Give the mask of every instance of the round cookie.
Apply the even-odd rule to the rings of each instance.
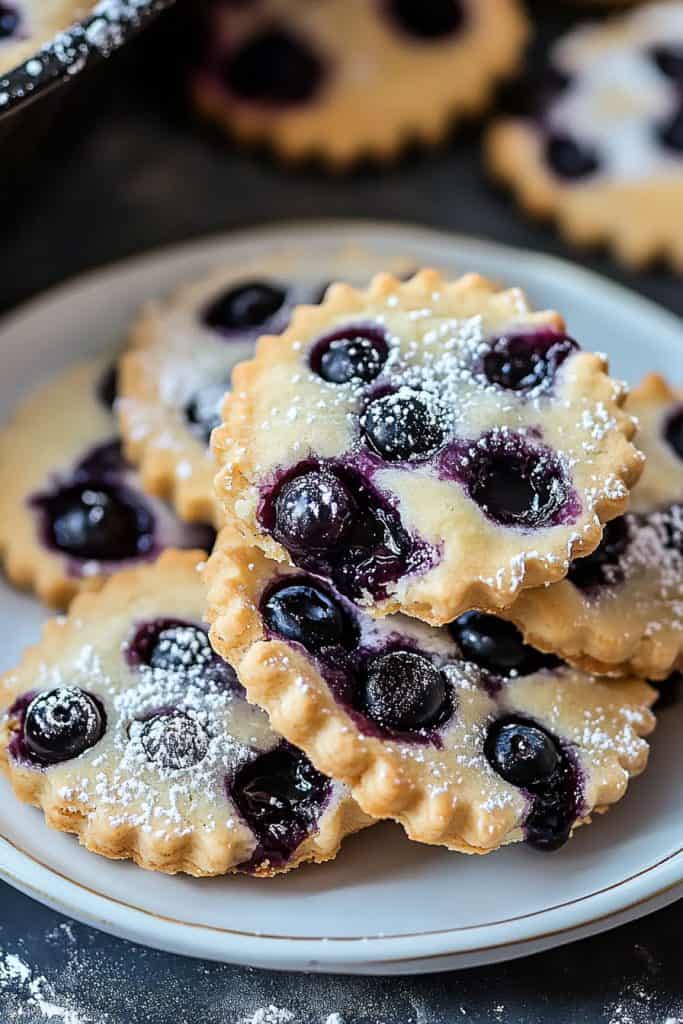
[[[293,4],[287,0],[257,0],[247,4],[213,3],[204,62],[193,82],[194,101],[202,114],[242,141],[270,143],[286,159],[317,157],[342,169],[360,158],[390,159],[409,142],[436,143],[446,132],[453,119],[478,112],[488,105],[495,83],[518,68],[529,27],[518,0],[327,0]]]
[[[601,540],[602,523],[623,512],[643,459],[629,441],[635,425],[621,410],[625,395],[621,385],[607,377],[604,358],[581,352],[556,312],[533,313],[519,289],[500,291],[476,274],[449,283],[434,271],[423,271],[404,284],[389,275],[378,275],[364,292],[342,284],[331,287],[322,306],[299,308],[282,336],[261,338],[254,359],[235,368],[232,394],[225,397],[223,426],[214,432],[213,444],[221,468],[216,483],[219,500],[246,536],[276,561],[289,562],[333,581],[336,587],[377,616],[400,610],[434,624],[446,623],[470,607],[501,608],[511,605],[521,589],[561,579],[572,557],[591,552]]]
[[[600,547],[590,556],[574,562],[566,580],[546,589],[526,591],[504,615],[520,627],[527,641],[594,672],[617,675],[632,673],[661,680],[677,669],[683,669],[683,393],[673,391],[660,375],[650,374],[628,398],[627,409],[640,423],[637,442],[647,458],[642,478],[633,491],[630,512],[608,524]]]
[[[489,165],[496,176],[513,188],[523,206],[532,214],[554,217],[569,240],[579,244],[609,243],[623,262],[636,268],[661,257],[683,272],[683,241],[678,225],[678,214],[683,206],[683,74],[680,55],[683,47],[683,1],[670,0],[648,5],[596,25],[589,24],[574,29],[551,49],[548,73],[534,100],[535,111],[525,118],[500,118],[490,129],[486,146]]]
[[[155,564],[123,572],[109,580],[99,594],[77,597],[67,618],[48,622],[40,643],[26,652],[20,666],[0,679],[0,700],[5,711],[0,726],[0,761],[19,799],[42,808],[48,826],[76,834],[87,849],[114,859],[130,858],[143,867],[166,872],[213,875],[236,871],[265,876],[290,870],[305,861],[324,861],[334,857],[344,836],[369,824],[342,786],[322,776],[301,752],[272,731],[265,714],[248,703],[233,670],[212,651],[201,620],[205,596],[198,565],[202,552],[168,552]]]
[[[213,521],[217,513],[213,487],[215,467],[208,445],[211,429],[220,423],[220,403],[230,383],[230,373],[236,362],[250,357],[259,334],[283,331],[296,304],[319,301],[331,278],[341,273],[352,273],[363,282],[379,269],[377,262],[355,248],[341,251],[324,269],[293,247],[287,258],[261,260],[215,271],[204,279],[181,288],[167,300],[148,303],[135,324],[119,367],[119,397],[117,409],[127,457],[138,467],[146,491],[171,501],[181,518],[191,521]]]
[[[467,853],[488,853],[502,845],[524,840],[540,850],[558,849],[576,827],[623,796],[630,778],[645,769],[649,747],[642,737],[652,731],[655,690],[638,680],[599,680],[525,646],[512,625],[485,615],[497,625],[486,643],[476,643],[473,614],[439,630],[403,616],[373,620],[320,579],[271,561],[226,527],[219,536],[207,569],[212,644],[237,670],[250,698],[267,710],[275,727],[307,753],[316,767],[347,783],[360,806],[374,817],[397,819],[412,839]]]
[[[117,382],[109,361],[97,358],[71,367],[45,383],[21,403],[12,422],[0,434],[0,463],[3,468],[3,485],[0,491],[0,554],[11,582],[34,590],[45,603],[64,608],[78,591],[98,589],[108,575],[126,565],[152,560],[166,547],[210,549],[215,535],[211,525],[182,523],[167,504],[143,492],[137,472],[123,457],[116,422],[111,410]]]

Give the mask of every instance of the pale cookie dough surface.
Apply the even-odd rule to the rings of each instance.
[[[547,589],[526,591],[505,615],[522,629],[527,641],[600,673],[625,674],[631,672],[660,680],[683,666],[683,394],[672,390],[660,376],[652,374],[627,399],[627,409],[640,422],[637,443],[646,456],[645,470],[633,493],[630,513],[608,525],[602,544],[592,556],[576,561],[566,580]]]
[[[5,711],[0,728],[2,764],[18,797],[41,808],[50,827],[76,834],[86,848],[110,858],[132,858],[140,866],[165,872],[213,875],[236,870],[263,875],[289,870],[305,860],[324,861],[334,856],[344,835],[368,824],[343,787],[325,778],[272,730],[264,713],[248,703],[233,671],[212,652],[201,620],[205,597],[199,570],[202,552],[166,552],[157,564],[124,572],[111,579],[99,594],[78,597],[67,618],[50,621],[39,644],[26,652],[20,666],[0,680],[0,700]],[[268,811],[268,791],[277,810]]]
[[[231,370],[236,363],[250,357],[259,334],[283,331],[296,304],[319,301],[329,281],[344,275],[363,284],[380,269],[378,261],[353,247],[343,247],[327,267],[313,261],[304,251],[293,246],[288,256],[213,271],[205,279],[182,287],[167,300],[151,302],[143,309],[131,333],[127,349],[120,362],[117,410],[128,458],[139,468],[146,491],[171,501],[179,515],[190,522],[215,520],[217,512],[213,486],[215,467],[208,444],[211,429],[220,424],[220,403],[229,386]],[[407,264],[396,261],[395,272],[408,269]]]
[[[528,23],[517,0],[448,0],[423,6],[420,0],[321,0],[292,3],[287,0],[257,0],[248,4],[213,4],[204,62],[193,83],[194,100],[201,113],[237,137],[250,142],[267,142],[288,159],[317,156],[341,168],[362,157],[391,158],[409,141],[436,142],[445,134],[452,119],[480,111],[487,105],[496,81],[517,69],[528,34]]]
[[[609,242],[623,261],[637,267],[660,257],[683,271],[683,245],[677,216],[683,205],[683,74],[680,55],[683,47],[683,2],[678,0],[647,5],[599,24],[580,26],[559,41],[550,52],[550,78],[536,100],[536,117],[499,119],[490,130],[487,145],[489,163],[494,173],[514,189],[523,205],[533,214],[554,216],[570,240],[582,244]]]
[[[469,607],[509,607],[521,589],[564,577],[571,558],[596,548],[605,522],[624,511],[629,490],[641,470],[641,456],[629,442],[635,426],[621,410],[625,395],[622,385],[607,376],[603,358],[580,351],[555,312],[533,312],[521,290],[501,291],[474,274],[449,283],[434,271],[423,271],[404,284],[380,274],[365,292],[341,284],[332,288],[321,306],[300,308],[282,336],[261,338],[254,359],[235,368],[232,394],[225,398],[223,426],[214,432],[214,448],[221,468],[216,480],[218,498],[239,528],[271,557],[333,579],[336,586],[375,615],[401,610],[435,624],[447,622]]]
[[[109,574],[135,561],[153,559],[166,547],[211,549],[213,528],[200,523],[189,525],[181,522],[167,504],[144,493],[136,471],[122,457],[117,424],[110,407],[114,384],[108,359],[97,359],[75,365],[54,377],[21,402],[12,421],[0,434],[0,463],[3,468],[3,485],[0,491],[0,553],[10,580],[18,586],[32,588],[44,602],[63,608],[78,591],[97,589]]]
[[[516,672],[504,673],[493,667],[494,647],[487,667],[464,660],[456,633],[399,616],[372,620],[322,581],[270,561],[226,528],[220,535],[207,569],[212,645],[235,666],[250,698],[268,710],[274,726],[308,753],[316,767],[347,783],[360,806],[375,817],[399,820],[412,839],[467,853],[487,853],[504,844],[525,840],[539,849],[556,849],[567,840],[573,828],[623,796],[630,778],[645,769],[649,747],[643,738],[652,730],[654,690],[639,680],[600,681],[524,647],[520,638]]]

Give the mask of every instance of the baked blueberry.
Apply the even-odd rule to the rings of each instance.
[[[287,290],[276,284],[264,281],[248,281],[233,287],[223,294],[214,299],[205,311],[203,319],[206,325],[220,332],[227,332],[262,327],[283,307],[287,297]]]
[[[500,525],[528,529],[538,529],[557,524],[568,511],[569,489],[564,472],[555,454],[549,449],[528,445],[520,436],[492,433],[481,438],[479,442],[467,449],[467,458],[462,462],[461,473],[470,496],[490,519]]]
[[[122,444],[119,438],[100,445],[92,449],[79,461],[74,470],[74,477],[79,480],[91,482],[121,475],[130,470],[131,466],[124,457]]]
[[[659,138],[664,146],[678,153],[683,153],[683,104],[670,119],[659,126],[658,132]]]
[[[242,767],[228,788],[230,796],[237,806],[243,818],[256,837],[259,846],[250,861],[254,867],[267,860],[274,866],[284,863],[314,827],[331,791],[331,781],[316,769],[302,752],[285,742],[275,749],[259,756]]]
[[[229,664],[212,650],[206,630],[200,626],[178,619],[158,619],[141,623],[125,646],[127,660],[134,666],[147,666],[160,671],[189,674],[194,682],[204,681],[226,689],[240,689],[236,674]]]
[[[101,377],[97,386],[97,395],[101,403],[109,410],[113,410],[114,404],[118,395],[118,367],[116,362],[113,362],[107,369]]]
[[[548,330],[544,331],[502,336],[491,341],[489,350],[481,359],[481,371],[488,382],[507,390],[518,391],[530,391],[550,387],[560,366],[578,346],[573,340],[563,335]]]
[[[679,458],[683,460],[683,408],[679,408],[668,420],[665,429],[665,439]]]
[[[432,729],[444,723],[453,710],[450,688],[444,675],[429,659],[420,654],[410,651],[395,651],[376,658],[369,666],[362,687],[362,710],[374,722],[384,729],[397,732],[416,732]]]
[[[355,510],[354,500],[349,490],[340,478],[330,471],[314,470],[288,480],[281,488],[275,502],[275,537],[289,549],[300,551],[333,547],[341,543],[348,534],[353,523]]]
[[[554,133],[549,136],[545,145],[545,158],[552,170],[560,177],[568,179],[582,179],[595,173],[600,168],[600,160],[594,148],[588,144],[582,143],[566,134]]]
[[[46,522],[46,538],[49,545],[64,553],[80,560],[117,561],[138,557],[150,552],[154,543],[154,519],[148,508],[127,487],[115,483],[93,480],[62,487],[52,494],[35,498],[32,502],[44,511]]]
[[[17,34],[21,23],[21,17],[19,12],[14,5],[6,2],[0,2],[0,39],[9,39]]]
[[[623,516],[609,522],[605,525],[601,543],[590,555],[572,561],[567,578],[580,589],[587,589],[608,583],[615,584],[623,581],[624,575],[619,563],[629,545],[630,535],[627,519]]]
[[[368,405],[361,419],[361,423],[365,437],[373,449],[387,461],[402,461],[425,458],[433,454],[445,443],[446,435],[442,412],[437,402],[425,393],[416,392],[403,388],[399,391],[376,399]]]
[[[461,0],[388,0],[388,7],[391,15],[404,32],[423,40],[436,40],[449,35],[461,29],[464,22],[464,12]]]
[[[295,581],[291,579],[280,583],[266,595],[262,610],[264,621],[269,630],[287,640],[299,643],[310,650],[318,650],[322,648],[339,645],[346,646],[353,642],[357,633],[344,608],[319,583],[312,581]]]
[[[192,767],[202,761],[208,751],[209,739],[205,730],[196,718],[178,709],[174,709],[152,716],[146,720],[140,732],[140,742],[150,762],[167,769],[183,769]]]
[[[470,610],[450,624],[449,629],[457,643],[464,658],[476,664],[495,675],[506,677],[517,677],[529,675],[538,671],[555,668],[561,663],[556,656],[544,653],[525,643],[521,633],[514,625],[494,615]]]
[[[683,44],[674,44],[670,45],[662,44],[654,46],[650,52],[654,61],[663,74],[672,79],[683,87]]]
[[[311,353],[310,364],[312,370],[328,383],[343,384],[352,381],[369,383],[379,375],[388,357],[388,347],[383,330],[372,325],[353,324],[327,334],[316,343]]]
[[[292,34],[285,28],[274,24],[248,38],[236,51],[229,55],[222,69],[222,78],[227,88],[241,99],[250,102],[278,106],[294,105],[307,102],[313,98],[321,84],[324,76],[324,69],[321,61],[304,40]]]
[[[204,443],[208,444],[213,430],[221,424],[221,403],[227,388],[225,384],[210,383],[199,389],[186,405],[184,410],[185,416],[193,431]]]
[[[516,786],[527,788],[531,788],[547,781],[557,770],[561,762],[561,753],[553,738],[541,727],[525,720],[513,718],[505,718],[497,720],[487,734],[485,749],[486,756],[495,771],[506,781]]]
[[[78,687],[63,686],[40,694],[33,699],[26,711],[24,722],[24,741],[27,750],[36,761],[46,764],[62,762],[76,757],[97,743],[105,732],[105,714],[99,702]]]

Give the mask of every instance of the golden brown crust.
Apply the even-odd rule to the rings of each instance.
[[[516,71],[529,33],[528,22],[516,0],[468,0],[467,23],[454,37],[430,43],[401,34],[375,5],[333,0],[322,11],[289,5],[280,0],[269,0],[250,12],[226,10],[217,15],[212,37],[214,44],[225,35],[227,43],[247,37],[275,20],[311,42],[316,50],[327,55],[328,76],[319,95],[309,102],[287,107],[270,107],[241,102],[225,92],[218,76],[208,68],[195,80],[193,99],[201,114],[244,143],[269,143],[286,161],[318,157],[334,170],[344,170],[363,157],[389,162],[411,141],[432,145],[441,139],[455,119],[480,112],[489,104],[496,81]]]
[[[650,708],[656,693],[645,684],[634,680],[595,680],[569,669],[507,681],[495,699],[473,681],[472,666],[463,670],[463,686],[457,690],[456,724],[442,735],[441,746],[410,744],[361,732],[357,722],[333,696],[315,661],[300,648],[266,635],[258,606],[263,591],[276,577],[296,571],[268,561],[261,552],[245,544],[232,528],[226,527],[221,533],[206,570],[212,645],[236,667],[250,698],[267,709],[275,726],[307,753],[319,769],[347,782],[360,806],[373,817],[399,820],[411,838],[467,853],[487,853],[501,845],[521,840],[528,806],[523,793],[493,773],[482,755],[485,726],[495,715],[514,713],[532,717],[572,745],[584,776],[584,799],[579,821],[588,820],[593,810],[603,809],[623,796],[629,778],[645,770],[648,745],[641,739],[655,727]],[[443,633],[413,622],[424,645],[444,643]],[[411,620],[377,623],[390,631],[411,629]]]
[[[626,391],[607,376],[604,358],[583,352],[571,357],[563,370],[561,401],[554,428],[551,411],[519,405],[510,415],[533,427],[542,418],[545,443],[566,450],[582,509],[571,526],[547,528],[529,535],[498,528],[485,517],[459,487],[422,472],[411,493],[410,472],[383,471],[388,491],[399,496],[411,527],[441,551],[438,563],[422,573],[404,580],[383,599],[368,607],[380,616],[400,610],[434,624],[446,623],[470,607],[496,609],[510,606],[521,589],[559,580],[566,574],[571,558],[593,551],[600,541],[603,523],[624,512],[629,491],[642,471],[641,456],[630,442],[636,427],[622,409]],[[425,269],[403,284],[388,274],[376,276],[366,292],[340,284],[331,287],[322,306],[299,307],[283,335],[261,337],[253,360],[235,366],[232,393],[226,397],[223,411],[224,425],[214,432],[212,442],[221,468],[216,478],[217,493],[229,519],[238,523],[243,535],[277,561],[291,560],[283,547],[259,529],[256,520],[259,486],[271,471],[294,464],[309,448],[324,457],[340,454],[351,443],[347,407],[340,402],[324,408],[312,426],[288,415],[290,398],[306,410],[325,403],[325,385],[302,367],[302,355],[309,341],[331,326],[355,316],[370,319],[380,316],[393,332],[412,330],[411,311],[429,309],[428,324],[482,317],[486,329],[547,326],[562,332],[565,325],[557,313],[533,313],[520,290],[497,291],[492,283],[474,273],[448,283],[435,271]],[[489,417],[486,427],[502,424],[496,407],[475,414]],[[597,415],[607,426],[595,440],[591,431]]]
[[[131,859],[141,867],[173,874],[179,872],[202,876],[238,871],[254,852],[255,838],[228,799],[223,783],[200,777],[194,784],[187,770],[157,774],[153,768],[134,766],[125,740],[116,747],[120,716],[111,694],[137,686],[135,675],[126,667],[120,651],[133,621],[168,617],[199,622],[204,602],[204,588],[198,570],[205,556],[201,551],[166,551],[154,565],[135,568],[112,577],[98,594],[85,594],[75,598],[68,616],[47,622],[40,642],[26,651],[19,667],[0,678],[0,706],[7,709],[23,692],[53,688],[63,676],[70,686],[79,682],[102,701],[107,713],[107,730],[99,743],[76,759],[41,770],[17,760],[7,749],[19,726],[18,717],[7,713],[0,723],[0,764],[19,799],[42,809],[49,827],[76,834],[83,847],[112,859]],[[287,871],[306,861],[322,862],[335,857],[344,836],[370,824],[344,790],[336,788],[315,832],[309,836],[285,865],[260,862],[257,874],[266,876]],[[264,716],[249,709],[249,735],[265,749],[279,742]],[[225,713],[239,727],[229,704]],[[222,756],[230,760],[230,745]]]

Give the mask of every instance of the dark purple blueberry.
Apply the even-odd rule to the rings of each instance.
[[[388,0],[388,7],[391,15],[404,32],[423,40],[433,40],[442,38],[460,30],[465,22],[462,0]]]
[[[263,327],[283,306],[287,297],[287,290],[276,284],[264,281],[248,281],[233,287],[212,301],[204,313],[203,319],[206,325],[220,332],[225,332]]]
[[[49,496],[36,498],[34,503],[44,511],[48,544],[58,550],[80,560],[119,561],[144,555],[152,549],[154,541],[154,519],[148,508],[125,486],[106,482],[86,481],[61,488]]]
[[[388,347],[384,331],[380,328],[370,325],[349,325],[326,335],[315,343],[309,360],[311,369],[327,382],[335,384],[343,384],[353,381],[360,383],[369,383],[379,375],[388,357]]]
[[[449,629],[461,650],[463,657],[495,675],[506,677],[526,676],[544,669],[552,669],[560,664],[559,659],[553,655],[543,653],[525,643],[519,630],[511,623],[490,614],[469,610],[449,625]]]
[[[116,362],[113,362],[107,369],[101,377],[97,385],[97,396],[103,406],[112,411],[118,395],[118,367]]]
[[[6,2],[0,2],[0,39],[7,39],[17,35],[21,22],[21,17],[18,11],[14,5]]]
[[[599,169],[600,161],[596,151],[591,145],[582,143],[566,134],[555,133],[548,137],[545,147],[545,159],[554,172],[560,177],[568,179],[579,179],[587,177],[593,174]]]
[[[140,733],[140,741],[149,761],[160,767],[168,769],[184,769],[192,767],[202,761],[208,751],[209,739],[204,727],[192,716],[176,708],[167,712],[155,715],[145,721]]]
[[[626,517],[620,517],[605,524],[601,543],[590,555],[574,560],[571,564],[567,578],[578,588],[584,590],[606,584],[617,584],[623,580],[624,575],[619,563],[627,549],[630,541],[630,533]]]
[[[139,624],[132,638],[126,645],[126,652],[129,663],[134,666],[147,666],[157,670],[175,673],[186,673],[195,681],[207,681],[222,688],[237,689],[239,685],[234,671],[211,647],[206,630],[192,623],[174,619],[157,619]]]
[[[185,416],[193,431],[207,445],[213,430],[221,424],[221,408],[222,400],[227,389],[225,384],[218,384],[212,383],[206,385],[196,392],[186,405],[184,410]]]
[[[429,659],[418,653],[407,651],[395,651],[376,658],[369,666],[362,690],[361,709],[370,719],[384,729],[397,732],[416,732],[432,729],[444,723],[453,711],[451,692],[447,681],[443,674]]]
[[[678,153],[683,153],[683,106],[681,106],[673,116],[666,122],[660,125],[658,129],[658,137],[664,146]]]
[[[663,74],[672,79],[683,87],[683,44],[672,43],[671,45],[663,44],[657,45],[652,48],[651,53],[652,58]]]
[[[262,609],[263,620],[269,630],[287,640],[296,642],[313,651],[332,646],[348,646],[357,638],[357,631],[345,609],[316,581],[292,581],[283,580],[267,594]]]
[[[366,439],[374,450],[387,461],[405,461],[425,458],[435,453],[446,442],[446,431],[443,419],[443,413],[437,402],[424,393],[402,389],[396,393],[377,398],[368,405],[361,419],[361,423]]]
[[[341,593],[353,599],[369,594],[376,598],[386,596],[387,585],[410,573],[431,563],[434,556],[430,547],[404,530],[399,514],[386,497],[374,487],[368,474],[346,465],[310,459],[296,465],[262,493],[258,510],[258,518],[263,530],[276,538],[290,553],[297,566],[316,575],[330,579]],[[314,507],[311,515],[301,493],[308,488],[296,482],[313,478],[313,496],[325,490],[325,482],[330,479],[341,485],[336,501],[338,511],[333,515],[325,499],[325,508]],[[312,517],[311,535],[327,534],[337,542],[325,547],[302,539],[298,521],[304,524]],[[321,528],[328,519],[332,521],[329,531]],[[292,518],[289,514],[290,504],[297,514]]]
[[[564,471],[556,455],[549,449],[529,445],[519,436],[494,433],[483,437],[480,442],[468,448],[468,459],[462,468],[462,475],[470,496],[490,519],[500,525],[525,529],[538,529],[556,524],[568,502],[570,490]]]
[[[509,716],[493,722],[490,727],[484,745],[484,752],[494,771],[511,784],[525,789],[533,798],[533,804],[525,823],[526,842],[538,849],[548,852],[557,849],[566,842],[578,814],[579,786],[576,769],[568,754],[564,752],[555,738],[540,725],[523,718]]]
[[[222,78],[227,88],[242,100],[266,105],[285,106],[305,103],[314,97],[323,81],[324,69],[322,62],[305,40],[294,35],[285,28],[272,24],[245,40],[239,48],[228,56],[222,68]]]
[[[228,788],[230,794],[244,820],[254,833],[258,846],[248,866],[257,868],[266,861],[275,866],[285,863],[300,844],[314,829],[331,792],[331,781],[316,769],[302,752],[285,742],[272,751],[258,756],[241,768]]]
[[[40,763],[51,764],[65,761],[77,757],[99,741],[105,730],[105,715],[99,703],[79,687],[71,686],[58,688],[40,694],[33,699],[26,712],[24,722],[24,742],[29,754]]]
[[[675,411],[669,418],[666,424],[664,438],[679,458],[683,460],[683,407]]]
[[[557,770],[561,762],[561,752],[551,735],[540,727],[530,722],[513,718],[497,720],[487,734],[485,749],[486,756],[494,770],[506,781],[518,787],[532,788],[547,781]]]
[[[339,545],[349,533],[354,521],[355,504],[351,493],[339,477],[328,471],[311,471],[286,482],[279,491],[275,504],[275,523],[274,536],[289,549],[304,552],[311,549],[321,550]]]
[[[89,451],[76,466],[74,472],[75,478],[91,482],[115,476],[120,476],[131,469],[130,464],[125,460],[121,441],[117,439],[98,446]]]
[[[508,390],[517,391],[530,391],[541,388],[546,389],[551,386],[559,367],[578,347],[573,340],[563,335],[549,330],[501,336],[489,342],[490,348],[481,361],[481,371],[488,382]]]

